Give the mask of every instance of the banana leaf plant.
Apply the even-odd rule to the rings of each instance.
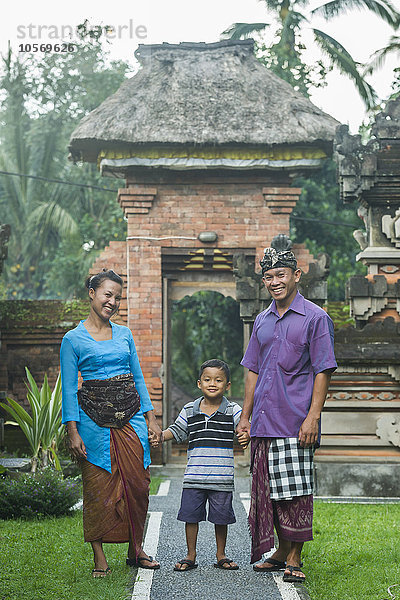
[[[27,398],[31,411],[31,415],[12,398],[6,398],[8,404],[0,403],[0,404],[11,416],[20,427],[28,441],[31,451],[31,472],[35,472],[37,468],[46,467],[51,461],[57,470],[61,470],[60,462],[57,453],[64,427],[61,423],[61,378],[59,374],[53,391],[49,386],[46,373],[44,378],[44,382],[40,390],[28,368],[25,368],[28,381],[27,388]]]

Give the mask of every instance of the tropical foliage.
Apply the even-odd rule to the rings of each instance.
[[[77,275],[83,276],[94,259],[94,255],[112,239],[123,239],[126,229],[122,213],[115,199],[116,195],[112,190],[117,188],[102,181],[95,165],[74,166],[67,160],[69,135],[82,117],[97,106],[117,89],[128,72],[129,66],[119,61],[108,61],[107,54],[99,41],[90,40],[76,45],[76,52],[44,54],[39,60],[34,55],[14,56],[10,49],[2,59],[0,122],[0,174],[0,209],[2,221],[11,225],[11,235],[8,247],[8,258],[4,265],[0,294],[5,298],[69,298],[83,286]],[[58,180],[89,186],[65,185]],[[13,176],[5,173],[21,174],[29,177]],[[112,188],[110,192],[96,188]]]
[[[35,472],[38,467],[44,468],[51,462],[57,470],[61,470],[60,463],[57,452],[63,433],[64,427],[61,423],[61,378],[58,376],[54,389],[50,389],[46,374],[40,391],[28,368],[25,369],[28,381],[26,385],[28,390],[27,397],[31,411],[30,415],[16,400],[7,397],[8,404],[0,403],[1,407],[6,410],[20,427],[28,441],[31,451],[31,471]]]
[[[328,302],[326,308],[326,309],[334,324],[335,331],[344,327],[355,326],[355,322],[354,318],[350,316],[350,305],[346,302]]]
[[[400,59],[400,36],[394,34],[389,40],[388,44],[384,47],[378,50],[372,55],[371,60],[368,66],[367,65],[366,73],[370,73],[377,69],[382,67],[388,55],[397,54]]]
[[[361,97],[368,108],[372,108],[376,102],[376,94],[371,86],[363,77],[360,66],[340,42],[321,30],[311,26],[313,17],[320,16],[329,19],[354,8],[366,8],[395,29],[400,23],[400,15],[389,0],[332,0],[312,10],[308,10],[311,0],[262,0],[277,25],[271,34],[272,23],[235,23],[223,32],[223,36],[234,40],[256,34],[257,39],[261,40],[258,45],[258,54],[261,60],[278,75],[306,96],[311,87],[318,87],[324,84],[327,71],[334,67],[353,81]],[[305,46],[302,36],[306,29],[310,31],[314,42],[321,51],[323,58],[314,64],[306,63],[304,57]],[[269,41],[265,42],[267,36]]]
[[[196,383],[198,378],[199,367],[204,361],[213,358],[223,359],[230,366],[232,386],[229,394],[233,396],[241,396],[243,389],[243,370],[240,364],[243,352],[243,329],[239,311],[239,306],[232,298],[223,296],[215,292],[203,291],[173,303],[172,312],[172,354],[171,358],[172,370],[172,379],[190,394],[195,395],[199,393]]]
[[[361,264],[356,262],[356,255],[361,251],[351,232],[362,227],[362,223],[357,215],[353,205],[344,205],[340,198],[339,189],[336,179],[336,166],[333,160],[326,160],[322,169],[307,178],[301,176],[294,181],[295,185],[302,188],[301,196],[295,208],[291,222],[291,239],[299,243],[304,243],[315,257],[323,251],[330,256],[330,275],[328,281],[328,301],[341,301],[345,299],[345,286],[349,277],[356,274],[365,274],[366,268]]]

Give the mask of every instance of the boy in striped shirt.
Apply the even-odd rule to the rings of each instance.
[[[232,504],[234,484],[234,467],[233,444],[234,434],[241,415],[241,409],[239,405],[228,400],[223,394],[230,388],[230,371],[228,366],[223,360],[213,359],[205,362],[201,365],[197,384],[202,393],[201,397],[185,405],[174,423],[167,429],[163,431],[162,441],[175,440],[179,443],[189,440],[187,465],[184,476],[181,504],[177,519],[185,523],[187,547],[187,556],[177,562],[174,571],[186,571],[197,567],[196,558],[196,546],[199,522],[206,520],[206,504],[208,500],[208,520],[214,524],[217,548],[215,567],[227,570],[235,570],[239,568],[234,561],[226,557],[225,550],[228,524],[236,522]],[[244,433],[238,438],[243,447],[249,443],[248,433]]]

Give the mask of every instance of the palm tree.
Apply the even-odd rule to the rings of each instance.
[[[23,286],[31,292],[33,268],[45,248],[50,246],[50,238],[76,235],[78,228],[73,213],[68,207],[68,200],[71,204],[73,199],[71,190],[66,191],[58,184],[52,186],[40,179],[2,175],[0,185],[0,206],[7,215],[7,220],[11,226],[11,235],[9,245],[9,254],[12,264],[6,264],[6,276],[9,268],[15,274],[23,273]],[[62,130],[61,118],[57,121],[51,113],[37,120],[31,118],[26,107],[26,96],[30,89],[27,84],[29,80],[28,64],[14,58],[10,48],[3,60],[3,76],[0,81],[5,94],[1,114],[2,126],[0,138],[0,170],[7,173],[20,173],[35,177],[50,177],[60,173],[57,159],[62,151],[59,143],[60,137],[54,133]]]
[[[389,40],[388,44],[383,48],[380,49],[373,53],[371,57],[371,61],[367,67],[365,74],[371,73],[382,66],[388,54],[396,53],[400,56],[400,36],[393,35]]]
[[[11,233],[0,294],[20,298],[57,297],[71,297],[80,285],[75,272],[86,272],[93,260],[93,254],[84,249],[83,242],[93,239],[97,245],[94,252],[109,241],[108,233],[110,212],[119,209],[112,195],[56,182],[62,180],[73,183],[104,187],[95,165],[73,166],[67,157],[68,139],[78,120],[116,90],[125,77],[128,66],[119,61],[108,64],[99,42],[82,43],[74,53],[46,55],[43,59],[15,56],[10,49],[0,60],[0,211],[3,222],[10,224]]]
[[[268,66],[307,96],[309,87],[319,85],[314,81],[318,70],[320,76],[323,80],[327,69],[321,61],[316,67],[305,65],[301,56],[304,46],[301,40],[301,32],[313,16],[321,16],[328,19],[354,8],[365,8],[372,12],[396,29],[400,23],[400,15],[389,0],[333,0],[311,11],[307,16],[304,11],[310,3],[310,0],[262,0],[269,11],[273,12],[279,23],[278,29],[275,33],[275,42],[271,45],[262,47]],[[352,79],[368,109],[374,106],[376,99],[376,94],[370,84],[366,82],[359,69],[360,65],[355,61],[347,50],[337,40],[320,30],[310,27],[315,42],[329,60],[332,66],[338,68],[341,73]],[[271,25],[267,23],[235,23],[222,33],[223,37],[233,39],[248,37],[255,33],[261,34]]]

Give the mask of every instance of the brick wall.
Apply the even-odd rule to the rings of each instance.
[[[42,384],[46,372],[50,385],[53,386],[59,373],[59,353],[62,337],[68,330],[76,326],[81,318],[87,316],[89,309],[89,302],[85,300],[68,302],[56,301],[23,301],[12,300],[0,302],[0,391],[3,396],[9,396],[19,401],[25,407],[29,406],[26,400],[26,382],[25,366],[29,369],[40,388]]]

